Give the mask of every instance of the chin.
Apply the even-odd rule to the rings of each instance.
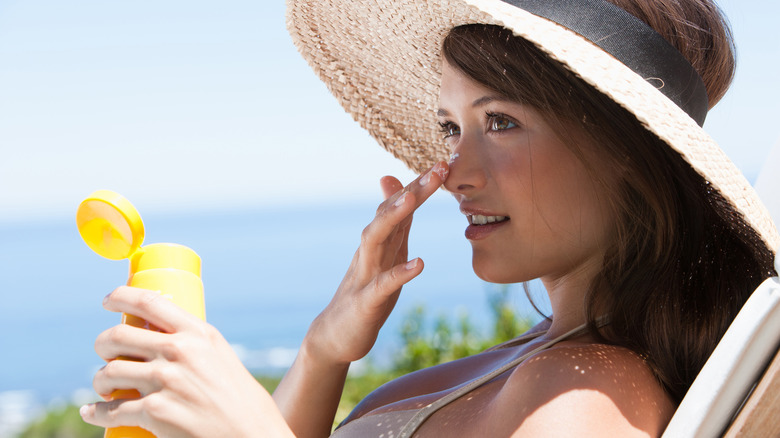
[[[500,263],[492,262],[488,260],[482,260],[475,256],[472,258],[472,267],[477,277],[484,281],[491,283],[502,284],[518,283],[532,280],[536,278],[529,275],[523,275],[524,273]]]

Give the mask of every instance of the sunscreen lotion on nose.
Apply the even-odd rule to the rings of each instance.
[[[205,320],[205,305],[201,273],[201,259],[193,250],[185,246],[171,243],[158,243],[141,246],[144,238],[144,227],[139,214],[132,204],[119,194],[106,190],[97,190],[80,203],[77,213],[77,226],[84,241],[95,253],[112,260],[130,259],[128,286],[156,291],[185,310]],[[140,427],[122,427],[106,428],[104,438],[155,438],[153,434]],[[158,329],[141,318],[123,313],[121,322],[135,326],[153,330]],[[140,398],[140,393],[134,389],[119,389],[111,394],[111,400]],[[130,358],[120,357],[115,360],[133,360]]]

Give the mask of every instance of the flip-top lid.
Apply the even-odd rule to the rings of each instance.
[[[140,248],[144,238],[144,226],[139,213],[127,199],[115,192],[108,190],[99,190],[94,192],[81,202],[77,211],[77,224],[81,237],[92,250],[103,257],[113,260],[119,260],[128,258]]]

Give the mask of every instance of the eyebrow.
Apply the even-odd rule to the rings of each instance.
[[[497,95],[488,95],[479,98],[473,101],[471,105],[472,108],[483,106],[495,101],[512,101],[505,97]],[[441,117],[445,117],[450,115],[449,111],[441,108],[437,110],[437,115]]]

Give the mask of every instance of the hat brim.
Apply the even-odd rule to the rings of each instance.
[[[651,84],[617,59],[580,35],[554,22],[499,0],[441,0],[414,2],[352,0],[336,1],[288,1],[287,24],[295,46],[348,113],[386,149],[416,172],[422,172],[438,161],[447,159],[449,152],[438,127],[436,114],[441,73],[441,44],[449,30],[460,25],[475,23],[495,24],[511,29],[515,35],[527,39],[596,89],[608,96],[631,113],[648,129],[671,147],[722,194],[758,233],[772,251],[776,253],[780,238],[769,214],[748,181],[709,135],[684,111]]]

